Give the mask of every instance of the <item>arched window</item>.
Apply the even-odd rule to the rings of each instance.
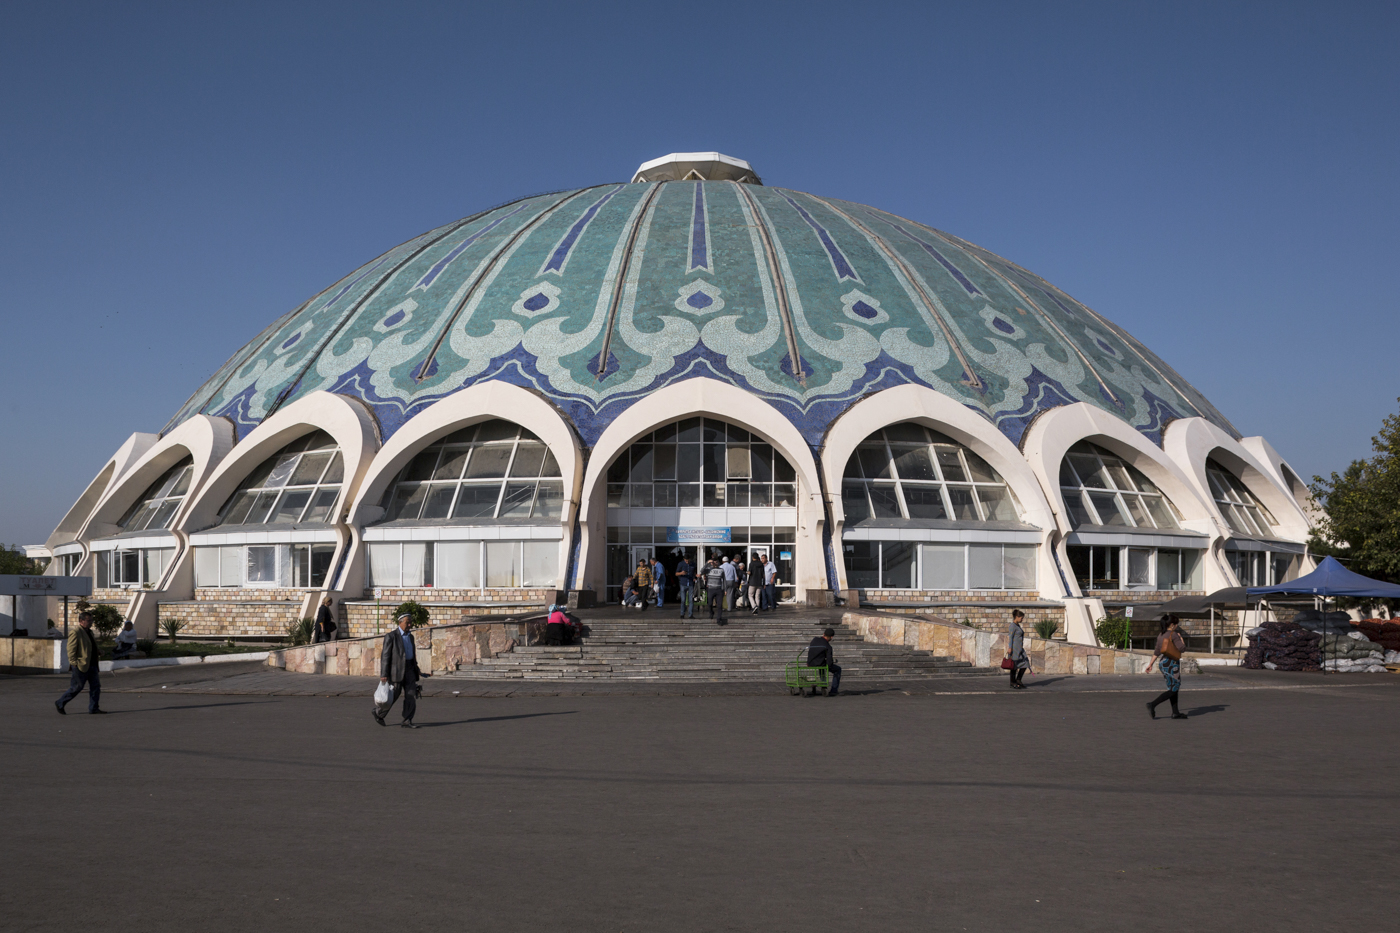
[[[1231,472],[1212,459],[1208,459],[1206,466],[1208,478],[1216,505],[1230,526],[1237,534],[1269,537],[1274,535],[1275,519],[1259,499]]]
[[[1181,527],[1174,508],[1159,489],[1139,471],[1122,459],[1102,448],[1087,442],[1081,442],[1071,447],[1060,467],[1060,479],[1063,496],[1071,525],[1075,527],[1089,525],[1173,529]]]
[[[230,525],[324,523],[332,520],[332,513],[344,478],[343,458],[334,440],[326,432],[318,430],[294,441],[266,460],[245,479],[221,511],[219,524]]]
[[[458,431],[424,449],[401,472],[385,496],[386,521],[461,519],[468,523],[482,519],[534,519],[558,521],[562,514],[563,486],[559,465],[545,444],[532,432],[504,420],[493,420]]]
[[[867,519],[944,519],[981,522],[1018,520],[1018,510],[1006,483],[986,461],[972,451],[940,433],[914,424],[900,424],[875,432],[859,445],[845,467],[841,496],[848,524]]]
[[[192,472],[192,457],[186,457],[159,477],[119,522],[123,532],[148,531],[162,530],[168,528],[189,488]]]
[[[792,466],[768,444],[744,429],[717,419],[696,417],[666,425],[638,439],[609,468],[606,482],[609,508],[765,507],[792,508],[796,500],[795,472]]]

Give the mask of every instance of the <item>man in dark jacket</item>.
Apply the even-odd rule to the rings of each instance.
[[[417,684],[420,674],[416,658],[416,649],[410,629],[411,615],[403,612],[397,619],[398,625],[384,636],[381,648],[381,682],[393,684],[391,701],[382,712],[375,706],[372,714],[380,726],[386,725],[384,719],[401,694],[404,700],[402,728],[420,728],[412,722],[416,712]]]
[[[810,668],[826,665],[831,677],[827,696],[836,696],[838,692],[842,668],[836,664],[831,642],[835,632],[833,628],[826,628],[822,635],[813,639],[809,646],[807,664]]]

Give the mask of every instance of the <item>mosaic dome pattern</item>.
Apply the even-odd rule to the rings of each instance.
[[[240,437],[281,407],[319,389],[360,399],[376,413],[385,439],[432,402],[473,383],[498,379],[539,391],[563,411],[590,447],[617,414],[668,384],[699,376],[718,378],[764,398],[785,413],[815,448],[833,420],[859,398],[905,382],[926,386],[968,405],[1017,443],[1039,411],[1083,401],[1114,414],[1159,444],[1164,425],[1178,417],[1204,416],[1237,438],[1239,434],[1197,390],[1125,331],[1020,266],[956,237],[871,207],[780,188],[723,181],[670,181],[605,185],[523,199],[430,231],[381,255],[275,322],[242,349],[196,392],[164,430],[200,412],[233,420]]]

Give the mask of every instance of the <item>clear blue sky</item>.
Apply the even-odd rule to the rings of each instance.
[[[769,182],[876,205],[966,237],[1035,270],[1132,332],[1196,384],[1246,434],[1263,434],[1307,477],[1369,454],[1369,440],[1400,394],[1396,297],[1399,6],[1380,3],[733,3],[87,4],[10,2],[0,8],[0,542],[41,543],[97,470],[132,431],[157,431],[207,375],[264,325],[363,261],[426,229],[523,194],[628,178],[638,162],[672,151],[716,149],[749,160]]]

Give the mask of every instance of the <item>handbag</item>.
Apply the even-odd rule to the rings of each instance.
[[[1012,670],[1015,666],[1015,662],[1008,656],[1003,658],[1000,667],[1004,670]]]
[[[1181,660],[1182,652],[1177,643],[1176,638],[1174,635],[1164,640],[1161,651],[1163,655],[1173,660]]]

